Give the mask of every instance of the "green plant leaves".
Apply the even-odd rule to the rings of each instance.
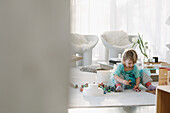
[[[149,42],[145,42],[145,45],[149,44],[147,43]]]
[[[133,49],[136,44],[135,42],[132,46]]]
[[[133,44],[132,47],[132,48],[136,48],[138,46],[141,52],[144,56],[148,58],[148,54],[147,56],[146,51],[148,49],[148,45],[147,47],[148,42],[143,42],[142,37],[144,36],[141,37],[139,33],[138,34],[138,41]]]

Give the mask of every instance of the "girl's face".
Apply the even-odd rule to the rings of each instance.
[[[134,65],[133,61],[131,60],[125,60],[125,66],[128,68],[132,68]]]

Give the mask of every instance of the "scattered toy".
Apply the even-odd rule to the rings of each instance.
[[[128,80],[129,84],[129,86],[132,86],[132,81],[130,80]]]
[[[77,83],[74,87],[74,88],[78,88],[78,87]]]
[[[141,90],[137,87],[132,88],[137,92],[141,92]]]
[[[80,88],[80,92],[83,92],[83,88]]]
[[[115,91],[114,87],[108,86],[102,82],[103,83],[98,83],[98,87],[103,89],[104,93],[106,94],[107,91],[109,93]],[[86,85],[81,85],[80,92],[83,92],[83,88],[88,87],[88,83],[84,84]],[[78,88],[78,85],[77,85],[73,88]],[[95,82],[92,83],[95,84]]]

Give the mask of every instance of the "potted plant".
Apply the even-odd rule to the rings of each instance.
[[[138,34],[138,38],[135,38],[131,40],[135,43],[132,45],[132,48],[136,49],[134,48],[139,47],[140,51],[143,55],[144,56],[144,60],[145,60],[145,56],[148,60],[148,56],[146,52],[146,51],[148,48],[148,42],[143,42],[143,37],[142,39],[143,35],[142,38],[139,33]]]

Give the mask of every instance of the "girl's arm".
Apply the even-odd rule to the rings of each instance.
[[[129,85],[129,82],[121,78],[117,75],[115,73],[114,78],[117,82],[123,83],[125,85]]]
[[[138,68],[135,64],[134,66],[135,74],[134,72],[136,80],[136,85],[134,86],[139,88],[140,80],[140,76]]]
[[[137,78],[136,79],[136,83],[135,87],[139,87],[140,81],[140,77],[139,77]]]

